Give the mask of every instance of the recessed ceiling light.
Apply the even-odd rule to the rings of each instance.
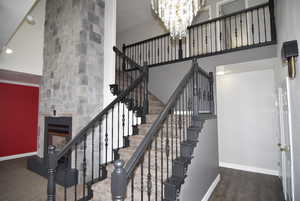
[[[26,22],[27,20],[28,24],[33,25],[35,25],[35,23],[36,23],[34,18],[32,17],[34,16],[29,15],[26,17]]]
[[[12,54],[13,52],[13,50],[9,48],[6,48],[5,53],[8,54]]]

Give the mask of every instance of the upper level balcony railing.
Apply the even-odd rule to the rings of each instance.
[[[181,40],[172,40],[169,33],[161,35],[128,45],[123,44],[123,50],[127,56],[141,65],[146,61],[150,67],[177,62],[191,59],[215,55],[234,51],[258,47],[274,44],[276,43],[276,33],[274,13],[274,0],[269,0],[269,2],[253,7],[249,8],[227,15],[222,16],[217,18],[193,25],[189,27],[187,36]]]

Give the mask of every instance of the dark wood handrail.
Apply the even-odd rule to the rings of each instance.
[[[156,133],[160,130],[161,126],[164,121],[168,116],[169,115],[172,108],[176,103],[176,102],[182,93],[187,83],[192,77],[194,75],[195,71],[197,71],[209,79],[213,79],[211,76],[198,66],[197,60],[193,60],[193,65],[189,71],[184,77],[179,84],[172,95],[169,99],[168,102],[159,116],[152,125],[151,127],[142,141],[139,145],[130,159],[127,163],[125,167],[126,172],[127,174],[127,178],[131,178],[133,174],[135,169],[138,165],[144,154],[154,138],[155,138]]]
[[[126,55],[124,54],[126,53],[121,52],[119,49],[114,46],[113,49],[113,51],[124,59],[127,60],[125,61],[131,63],[129,64],[135,67],[131,69],[134,69],[136,70],[137,69],[141,71],[143,71],[143,68],[133,60]]]
[[[112,109],[115,105],[116,104],[122,100],[132,91],[141,83],[144,81],[147,76],[147,72],[144,71],[132,84],[131,86],[130,86],[124,91],[107,106],[95,117],[82,129],[79,132],[72,140],[68,142],[62,150],[57,154],[56,159],[57,161],[65,155],[68,151],[72,149],[72,148],[76,143],[80,142],[87,133],[95,124],[97,122],[102,119],[102,117]]]

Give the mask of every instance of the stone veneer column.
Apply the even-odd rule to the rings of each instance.
[[[57,116],[72,116],[73,124],[72,132],[74,137],[80,129],[85,126],[92,117],[91,115],[97,110],[102,107],[103,93],[103,86],[104,40],[104,11],[105,5],[104,0],[48,0],[46,4],[45,29],[44,50],[44,58],[43,79],[40,90],[39,123],[38,150],[39,155],[43,157],[44,143],[44,117],[52,115],[55,108]]]

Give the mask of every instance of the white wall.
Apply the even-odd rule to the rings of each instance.
[[[281,49],[283,41],[293,40],[297,40],[300,47],[300,28],[299,24],[300,12],[300,0],[277,0],[276,11],[277,37],[278,35],[278,58],[281,58]],[[295,190],[294,201],[300,201],[300,137],[299,132],[300,134],[300,92],[299,88],[300,84],[300,73],[299,69],[300,65],[300,61],[298,58],[297,63],[297,77],[293,80],[291,80],[291,85],[290,89],[291,95],[291,102],[292,130],[293,144],[292,148],[292,152],[294,157],[294,161],[293,166],[295,171],[294,174],[294,180]],[[276,68],[276,81],[279,86],[287,75],[287,67],[285,63],[282,63],[282,65]]]
[[[0,25],[1,23],[0,32],[1,32],[0,37],[0,52],[2,51],[1,50],[6,44],[9,40],[17,28],[36,1],[37,0],[30,0],[22,1],[22,3],[21,4],[19,0],[11,0],[7,1],[0,1],[0,10],[1,8],[0,17]]]
[[[221,76],[217,76],[217,105],[218,123],[219,145],[219,152],[220,164],[224,163],[251,167],[265,171],[271,174],[278,174],[278,163],[279,155],[277,145],[278,141],[276,136],[277,128],[275,116],[275,95],[274,74],[272,69],[265,70],[228,74]],[[240,68],[244,67],[241,63]]]
[[[38,75],[42,75],[43,61],[43,56],[44,34],[44,26],[45,4],[46,0],[40,0],[30,13],[30,15],[34,17],[36,24],[34,25],[30,25],[25,21],[21,24],[19,28],[13,37],[7,45],[7,47],[11,48],[14,52],[13,54],[6,54],[3,51],[0,56],[0,69],[13,71],[32,74]]]
[[[202,131],[199,135],[199,141],[194,151],[194,157],[191,163],[188,167],[187,176],[184,183],[181,188],[180,196],[179,200],[186,201],[200,201],[206,199],[202,199],[207,193],[208,190],[212,184],[218,177],[219,172],[218,163],[218,144],[217,123],[217,119],[209,119],[205,121]]]

